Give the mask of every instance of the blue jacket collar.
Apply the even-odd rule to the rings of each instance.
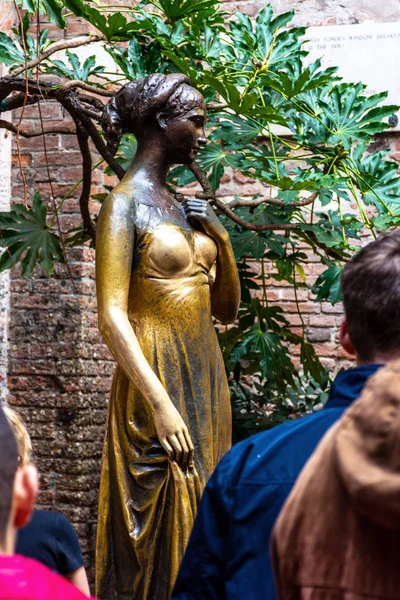
[[[366,364],[339,373],[333,383],[328,400],[324,408],[348,407],[354,400],[358,398],[368,378],[372,376],[376,372],[384,365],[381,364]]]

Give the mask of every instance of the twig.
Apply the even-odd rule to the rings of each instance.
[[[101,137],[92,121],[86,117],[82,116],[81,117],[82,122],[86,130],[93,142],[100,155],[101,155],[121,181],[126,172],[107,148]]]
[[[188,166],[197,179],[202,187],[205,194],[196,194],[196,196],[209,199],[217,208],[237,224],[242,226],[248,230],[256,231],[256,232],[280,230],[287,231],[298,230],[298,225],[290,223],[262,224],[251,223],[240,217],[216,196],[206,175],[202,171],[197,163],[193,162]]]
[[[82,179],[83,183],[79,203],[85,231],[87,233],[92,237],[93,241],[95,241],[95,230],[90,216],[89,205],[91,186],[92,162],[90,150],[88,142],[88,135],[81,123],[78,120],[76,123],[77,137],[83,160]]]
[[[22,121],[29,93],[29,83],[26,75],[25,82],[25,96],[23,102],[20,116],[19,121],[17,126],[15,142],[17,147],[17,152],[20,171],[23,184],[24,202],[25,207],[28,208],[27,197],[27,183],[22,163],[20,142],[19,138]],[[16,0],[14,0],[14,5],[17,12],[18,17],[20,25],[21,35],[22,44],[24,52],[24,57],[25,65],[27,65],[27,54],[26,43],[24,33],[24,29],[22,17]]]
[[[19,131],[19,135],[25,138],[37,137],[43,135],[50,134],[54,134],[75,135],[77,131],[73,128],[59,126],[61,127],[57,127],[43,128],[43,130],[33,131],[29,131],[21,129]],[[18,130],[17,126],[7,121],[0,119],[0,128],[9,130],[11,132],[17,134]]]
[[[42,94],[46,98],[52,98],[57,100],[71,115],[73,119],[81,121],[99,153],[109,165],[120,179],[124,176],[125,171],[111,153],[110,153],[98,132],[96,127],[89,117],[85,113],[85,109],[79,100],[79,97],[76,91],[72,89],[66,90],[62,86],[58,87],[52,85],[46,82],[37,82],[29,78],[29,93]],[[23,82],[20,78],[8,75],[0,79],[0,96],[6,94],[5,97],[13,91],[20,91],[24,89]]]
[[[229,107],[230,106],[226,103],[211,102],[206,105],[207,110],[221,110]]]
[[[64,91],[67,91],[73,88],[79,88],[102,96],[111,97],[115,95],[115,91],[112,91],[96,87],[86,83],[79,80],[71,80],[59,87]]]
[[[98,110],[93,110],[82,105],[80,108],[83,114],[97,121],[100,121],[103,113]]]
[[[26,93],[17,93],[7,100],[6,105],[7,103],[7,111],[14,110],[23,106],[25,101],[27,105],[35,104],[38,100],[38,96],[34,95],[29,96],[26,100]],[[0,94],[0,100],[2,100],[8,96],[8,91],[4,97],[4,94]]]
[[[102,101],[98,98],[91,96],[78,92],[78,97],[81,102],[89,104],[93,106],[99,110],[102,111],[104,110],[104,105]]]
[[[250,208],[254,208],[262,204],[266,204],[281,207],[286,207],[290,208],[303,207],[313,203],[316,199],[318,197],[318,193],[314,193],[307,198],[301,200],[290,202],[285,202],[277,198],[269,197],[263,197],[256,200],[245,201],[241,200],[235,200],[229,203],[229,208],[246,207]]]
[[[86,44],[104,40],[105,38],[104,36],[99,34],[100,35],[86,36],[82,36],[68,40],[61,40],[53,44],[44,52],[38,57],[28,62],[23,66],[16,69],[12,74],[16,76],[34,67],[42,62],[54,53],[64,49],[75,48]]]
[[[44,126],[40,100],[38,100],[38,106],[39,116],[42,133],[43,144],[45,159],[48,181],[50,188],[52,204],[58,231],[68,274],[75,292],[78,290],[73,279],[71,269],[69,264],[59,218],[59,210],[57,206],[53,185],[51,177],[48,156],[46,139],[44,133]],[[39,51],[40,27],[40,20],[39,7],[36,12],[37,29],[36,34],[37,54]],[[36,81],[39,86],[39,66],[37,63],[36,70]],[[26,70],[26,79],[28,82],[28,76]],[[42,93],[41,94],[41,95],[44,100]]]
[[[59,233],[60,240],[64,255],[68,274],[71,280],[75,292],[78,291],[75,284],[67,257],[65,243],[63,238],[59,216],[59,211],[57,210],[57,206],[54,192],[53,183],[51,177],[48,156],[46,139],[43,134],[43,143],[45,159],[47,174],[48,181],[50,188],[51,198],[53,206],[54,213],[56,217],[57,228]],[[42,130],[43,128],[43,120],[40,101],[38,103],[39,116]]]

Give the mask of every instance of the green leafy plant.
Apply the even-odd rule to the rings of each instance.
[[[21,263],[22,276],[26,277],[32,274],[34,267],[38,262],[48,276],[52,275],[55,262],[63,262],[63,254],[59,237],[52,232],[47,222],[47,210],[41,198],[40,192],[36,192],[34,196],[31,210],[22,204],[16,204],[11,212],[0,212],[0,218],[1,228],[0,247],[6,248],[0,258],[0,272],[12,268],[16,263]]]
[[[118,85],[155,72],[184,72],[205,96],[209,108],[208,145],[201,151],[192,169],[180,166],[171,170],[169,183],[173,191],[199,180],[202,187],[201,195],[212,202],[228,229],[238,263],[242,287],[242,303],[237,324],[218,333],[232,390],[233,405],[237,419],[247,432],[305,412],[325,399],[328,378],[307,338],[297,290],[310,289],[318,301],[340,301],[340,272],[358,244],[363,230],[374,236],[400,223],[400,178],[386,151],[368,151],[374,135],[383,132],[398,107],[383,104],[387,93],[368,95],[362,83],[342,82],[335,67],[324,68],[319,59],[310,65],[304,46],[305,28],[289,26],[294,12],[275,16],[267,5],[254,20],[240,12],[229,18],[219,0],[153,0],[150,4],[127,1],[123,8],[103,6],[99,0],[20,0],[27,13],[23,29],[12,36],[0,35],[0,61],[8,65],[14,75],[0,79],[0,100],[13,107],[22,106],[27,85],[30,103],[48,99],[58,100],[74,120],[83,159],[81,198],[82,226],[62,233],[66,247],[94,241],[96,216],[89,213],[91,173],[93,169],[88,140],[92,140],[109,172],[122,177],[137,148],[133,136],[125,136],[116,159],[108,154],[99,129],[104,102]],[[41,198],[36,195],[32,212],[22,205],[0,215],[4,251],[0,264],[3,269],[22,261],[23,275],[29,275],[37,261],[49,275],[54,261],[64,260],[55,220],[48,227]],[[35,20],[37,10],[63,29],[71,14],[87,21],[98,33],[76,41],[53,42],[42,32],[36,40],[28,35],[29,15]],[[280,308],[267,302],[266,276],[293,288],[301,326],[295,334]],[[233,171],[262,186],[252,199],[236,197],[226,205],[217,194],[223,175]],[[114,63],[111,69],[97,64],[95,51],[82,64],[77,47],[101,41]],[[306,282],[304,265],[311,252],[327,269],[312,282]],[[34,62],[39,77],[25,81],[23,72],[25,59],[21,35],[25,35],[28,59]],[[67,49],[66,59],[54,59],[52,50]],[[65,79],[48,83],[48,75],[52,73]],[[302,368],[292,361],[294,348]],[[32,222],[37,224],[32,232],[25,228]],[[56,210],[60,213],[67,193]],[[21,95],[12,100],[13,91]]]

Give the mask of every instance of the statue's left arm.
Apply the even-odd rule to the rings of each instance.
[[[211,290],[211,306],[213,316],[223,323],[226,324],[233,322],[236,318],[240,302],[240,282],[236,263],[229,235],[215,214],[208,202],[201,200],[191,199],[183,202],[182,205],[188,219],[194,226],[198,227],[215,240],[218,250],[216,262],[216,272],[214,284]]]

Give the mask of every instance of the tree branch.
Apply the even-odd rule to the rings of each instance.
[[[17,93],[12,96],[7,100],[6,105],[6,110],[9,111],[14,110],[21,107],[25,104],[25,105],[29,105],[37,103],[39,99],[39,97],[35,95],[28,96],[26,103],[25,101],[26,93]],[[0,100],[3,99],[0,93]],[[9,94],[7,93],[4,97],[5,97]]]
[[[95,229],[90,216],[89,203],[91,187],[92,171],[92,162],[90,150],[88,142],[88,134],[80,122],[76,120],[76,129],[77,137],[83,160],[82,177],[82,189],[79,204],[84,226],[85,232],[89,234],[95,242]]]
[[[36,94],[42,97],[56,99],[71,115],[75,121],[79,120],[83,125],[94,144],[100,154],[120,179],[124,176],[125,171],[107,148],[106,145],[99,134],[96,127],[86,113],[90,109],[84,108],[79,100],[78,93],[72,89],[66,89],[62,86],[55,86],[47,82],[38,82],[32,79],[28,79],[28,90],[30,94]],[[14,91],[23,91],[25,88],[25,79],[8,75],[0,79],[0,96],[5,98]],[[93,111],[97,119],[100,117]]]
[[[199,182],[203,189],[204,193],[196,194],[196,196],[208,199],[222,212],[231,219],[231,220],[249,230],[259,232],[266,231],[283,230],[283,231],[298,230],[298,225],[290,223],[276,224],[261,224],[251,223],[240,217],[216,196],[207,177],[200,168],[198,164],[193,162],[188,166]]]
[[[102,101],[99,98],[91,96],[78,92],[78,97],[81,102],[86,103],[92,106],[93,106],[99,110],[102,111],[104,110],[104,105]]]
[[[64,49],[75,48],[86,44],[104,40],[106,38],[102,35],[98,34],[99,35],[87,36],[83,36],[75,38],[68,40],[61,40],[53,44],[41,55],[35,59],[28,62],[26,66],[22,66],[16,69],[12,74],[16,76],[20,75],[21,73],[34,67],[42,62],[54,53]]]
[[[266,204],[281,207],[295,208],[299,207],[303,207],[307,205],[312,204],[316,199],[318,197],[318,193],[314,193],[308,197],[301,200],[290,202],[285,202],[277,198],[269,197],[263,197],[256,200],[245,201],[240,199],[230,202],[228,206],[231,208],[243,207],[254,208],[262,204]]]
[[[111,97],[115,95],[115,91],[105,90],[107,89],[98,88],[95,86],[86,83],[79,80],[72,80],[65,82],[61,87],[65,92],[73,88],[79,88],[102,96]]]
[[[61,127],[56,127],[44,128],[43,130],[33,131],[29,131],[21,129],[19,131],[19,135],[26,138],[36,137],[47,134],[58,134],[75,135],[77,131],[73,128],[65,127],[59,126]],[[11,132],[17,134],[18,129],[15,125],[5,120],[0,120],[0,128],[6,129]]]

